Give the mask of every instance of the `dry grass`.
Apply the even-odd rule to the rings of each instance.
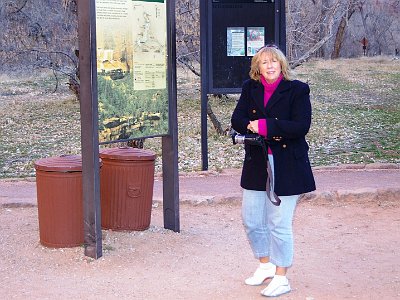
[[[296,69],[299,78],[310,83],[313,108],[313,123],[308,138],[311,147],[310,154],[313,166],[346,163],[400,162],[400,147],[399,143],[400,119],[399,95],[400,91],[400,60],[394,60],[389,57],[376,57],[374,58],[342,59],[331,61],[314,60]],[[34,161],[40,158],[72,153],[80,153],[80,127],[79,104],[63,85],[57,93],[53,93],[54,81],[45,75],[21,79],[13,79],[3,75],[0,79],[0,177],[22,177],[34,175]],[[179,171],[197,171],[201,169],[200,104],[199,80],[188,72],[179,70],[178,78]],[[240,168],[243,152],[241,146],[233,146],[229,137],[217,135],[208,121],[209,169],[218,171],[224,168]],[[213,109],[225,128],[229,126],[231,113],[236,103],[237,95],[229,95],[229,98],[218,99],[210,98]],[[154,150],[158,155],[156,162],[157,171],[161,171],[161,138],[146,139],[145,147]]]
[[[349,59],[342,59],[334,61],[316,61],[303,66],[298,70],[300,77],[310,83],[314,112],[313,125],[309,135],[311,150],[311,156],[314,164],[321,165],[341,163],[398,162],[400,152],[399,136],[400,118],[398,97],[400,93],[400,61],[385,57],[375,57],[373,58]]]

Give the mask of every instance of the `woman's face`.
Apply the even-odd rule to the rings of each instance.
[[[279,61],[270,54],[268,53],[262,53],[260,57],[259,65],[259,69],[260,73],[265,79],[268,83],[272,83],[276,81],[279,77],[281,73],[281,65]]]

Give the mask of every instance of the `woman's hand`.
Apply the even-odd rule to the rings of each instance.
[[[258,120],[253,120],[255,121],[250,121],[247,127],[247,129],[254,133],[258,133],[257,134],[259,133]]]

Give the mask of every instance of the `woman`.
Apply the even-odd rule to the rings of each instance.
[[[305,137],[309,130],[311,122],[311,108],[308,85],[300,81],[291,79],[291,73],[288,62],[284,54],[273,44],[260,49],[251,61],[250,79],[244,82],[241,95],[231,119],[233,129],[242,135],[251,133],[255,133],[265,138],[268,149],[268,156],[260,145],[245,143],[245,155],[241,179],[241,186],[243,190],[242,216],[245,229],[255,257],[259,260],[260,264],[253,275],[245,280],[246,285],[260,285],[268,278],[273,278],[268,286],[260,292],[265,296],[278,296],[291,290],[286,274],[288,267],[292,266],[293,254],[293,244],[292,223],[294,211],[298,200],[301,194],[315,190],[315,184],[308,156],[308,146]]]

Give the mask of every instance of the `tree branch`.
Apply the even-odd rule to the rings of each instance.
[[[190,64],[189,63],[189,62],[181,57],[177,57],[177,61],[180,63],[184,66],[188,68],[191,72],[195,74],[195,75],[200,77],[202,75]]]

